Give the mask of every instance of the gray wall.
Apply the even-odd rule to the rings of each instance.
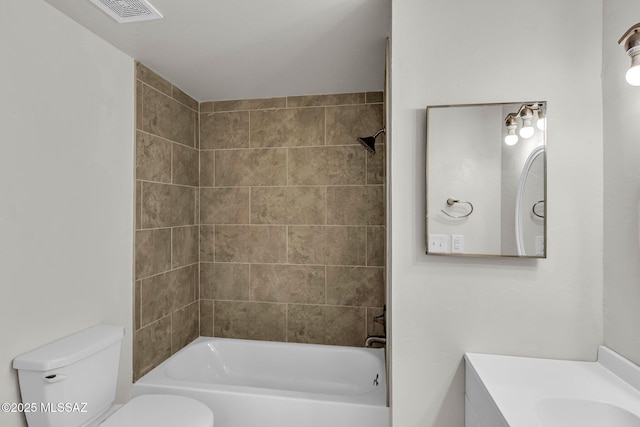
[[[129,400],[131,384],[133,214],[134,100],[133,60],[40,0],[6,4],[0,16],[1,59],[0,76],[4,84],[0,113],[2,136],[0,163],[0,284],[0,319],[4,325],[0,355],[0,401],[20,402],[16,372],[10,367],[14,357],[50,342],[99,323],[121,324],[126,331],[121,354],[118,390],[118,401]],[[0,412],[0,425],[10,427],[25,425],[22,414]]]
[[[392,418],[395,426],[410,427],[463,426],[464,371],[462,361],[465,351],[593,360],[602,341],[602,222],[602,116],[601,103],[602,1],[580,0],[527,2],[454,0],[446,2],[434,0],[402,0],[392,2],[391,145],[391,344]],[[549,259],[541,260],[448,258],[424,255],[424,109],[426,105],[532,100],[548,100],[548,173]]]
[[[640,175],[640,88],[628,85],[624,77],[630,63],[630,59],[622,47],[617,44],[618,39],[634,24],[640,22],[640,3],[632,0],[604,0],[604,26],[603,49],[604,58],[603,77],[604,118],[604,318],[605,344],[640,365],[640,335],[637,330],[640,320],[640,252],[639,235]]]

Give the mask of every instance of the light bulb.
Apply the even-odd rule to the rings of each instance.
[[[626,73],[626,79],[629,84],[633,86],[640,86],[640,23],[629,28],[618,42],[624,49],[629,57],[631,57],[631,64]]]
[[[532,137],[535,132],[535,129],[532,127],[534,126],[525,126],[527,127],[522,127],[519,132],[520,136],[525,139]]]
[[[517,120],[513,114],[509,114],[505,119],[505,125],[507,130],[507,134],[504,139],[505,144],[510,146],[516,144],[518,141],[518,137],[516,133],[517,125]]]
[[[630,85],[635,86],[640,86],[640,54],[635,54],[637,55],[632,56],[632,60],[630,68],[626,71],[626,80]]]
[[[515,130],[511,130],[510,129],[509,134],[506,135],[504,139],[505,144],[510,146],[515,145],[518,141],[518,137],[515,132]]]
[[[546,130],[546,114],[543,108],[542,104],[540,104],[537,113],[538,115],[538,119],[536,123],[537,128],[542,131]]]
[[[520,116],[522,120],[522,126],[519,132],[520,136],[525,139],[529,138],[533,135],[535,131],[532,125],[532,121],[533,113],[532,109],[527,107],[523,109]]]

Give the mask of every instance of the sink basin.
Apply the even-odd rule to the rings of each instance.
[[[605,427],[609,426],[622,427],[640,427],[640,417],[620,407],[607,403],[595,401],[579,399],[561,398],[547,398],[539,401],[535,406],[535,411],[541,422],[544,427]]]
[[[470,353],[465,354],[465,427],[640,427],[640,367],[602,345],[598,350],[598,359],[594,361],[559,360]]]

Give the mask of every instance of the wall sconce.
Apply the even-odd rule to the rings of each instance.
[[[640,86],[640,22],[631,27],[621,38],[618,43],[624,46],[624,49],[631,58],[631,64],[626,73],[626,79],[629,84],[633,86]]]
[[[536,103],[532,104],[524,104],[514,113],[509,113],[505,118],[505,126],[507,130],[507,134],[504,140],[505,144],[510,145],[515,145],[518,141],[518,135],[515,133],[518,125],[518,118],[520,118],[522,122],[519,132],[520,137],[527,139],[532,137],[535,132],[532,122],[534,111],[537,112],[538,118],[536,124],[537,128],[543,131],[546,130],[546,113],[544,110],[544,105],[541,103]]]

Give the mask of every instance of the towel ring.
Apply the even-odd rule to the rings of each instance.
[[[532,213],[536,216],[540,218],[545,218],[544,214],[542,215],[538,214],[536,211],[537,206],[540,204],[546,202],[543,200],[541,200],[533,204],[532,209]]]
[[[450,214],[444,210],[441,210],[441,212],[448,216],[452,218],[458,219],[463,218],[470,216],[474,209],[472,203],[467,201],[462,201],[451,198],[448,198],[446,202],[448,206],[453,206],[456,204],[468,204],[470,208],[470,211],[464,215],[455,216]]]

